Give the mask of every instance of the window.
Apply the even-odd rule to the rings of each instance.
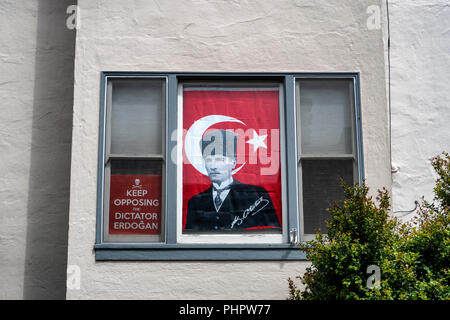
[[[284,122],[283,86],[281,81],[248,81],[216,82],[211,81],[203,82],[183,81],[179,83],[179,106],[183,108],[179,112],[180,121],[178,132],[183,132],[184,138],[180,135],[177,141],[183,141],[182,156],[177,160],[184,165],[178,167],[182,182],[178,184],[179,206],[178,205],[177,242],[191,243],[287,243],[287,231],[283,224],[286,213],[282,191],[285,171],[284,163],[281,159],[284,152],[284,136],[279,136]],[[223,201],[216,190],[224,189],[231,180],[230,189],[223,191]]]
[[[137,73],[103,72],[102,77],[102,96],[100,108],[100,128],[98,198],[96,249],[96,260],[268,260],[305,259],[305,254],[297,249],[296,242],[308,239],[318,227],[325,231],[326,209],[332,200],[343,197],[336,179],[342,176],[348,183],[362,179],[362,153],[357,74],[285,74]]]
[[[164,219],[163,198],[164,166],[165,156],[164,151],[165,139],[164,130],[165,108],[165,83],[163,79],[151,78],[149,79],[116,79],[108,82],[106,110],[107,121],[107,136],[105,155],[105,173],[104,224],[104,240],[118,242],[164,242]]]
[[[301,226],[302,234],[302,240],[311,240],[318,230],[326,234],[326,220],[330,217],[326,209],[332,207],[334,201],[344,198],[343,191],[338,181],[341,177],[346,183],[351,185],[359,179],[356,137],[353,81],[346,79],[298,79],[296,83],[298,160],[300,210],[303,222]]]

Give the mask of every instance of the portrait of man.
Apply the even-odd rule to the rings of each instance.
[[[214,130],[204,134],[200,142],[203,159],[207,174],[211,182],[210,188],[191,197],[188,202],[185,230],[200,231],[211,231],[218,230],[225,231],[241,230],[261,227],[280,228],[278,216],[268,192],[263,187],[241,183],[233,178],[233,170],[236,165],[236,158],[237,136],[234,132],[227,130]]]

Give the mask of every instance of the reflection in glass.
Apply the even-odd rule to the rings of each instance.
[[[303,154],[352,154],[352,134],[350,92],[350,81],[346,80],[301,80],[300,85],[301,148]]]
[[[111,137],[111,154],[162,154],[162,130],[163,122],[162,113],[164,109],[163,80],[155,79],[145,79],[141,80],[113,80],[112,91]]]

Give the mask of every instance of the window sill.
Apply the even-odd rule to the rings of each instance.
[[[195,260],[204,261],[274,261],[294,260],[301,261],[307,260],[305,252],[299,249],[297,245],[284,244],[270,245],[272,244],[254,245],[248,245],[244,244],[238,245],[215,245],[166,244],[161,243],[149,244],[104,243],[95,245],[95,253],[96,261],[116,261],[120,260],[133,261],[191,261]]]

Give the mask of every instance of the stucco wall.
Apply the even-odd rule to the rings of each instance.
[[[66,7],[75,1],[45,0],[28,0],[24,1],[2,0],[0,4],[0,148],[0,299],[65,299],[65,291],[69,194],[73,82],[73,67],[75,32],[66,28]]]
[[[288,292],[286,279],[304,273],[307,262],[96,262],[93,249],[95,240],[98,131],[100,71],[126,70],[153,71],[187,71],[322,72],[361,72],[362,104],[365,167],[368,184],[374,188],[385,186],[390,187],[390,172],[384,62],[382,33],[380,28],[371,29],[367,27],[367,8],[371,5],[379,5],[380,1],[370,0],[364,1],[342,0],[338,5],[333,0],[233,1],[212,0],[170,1],[158,1],[80,0],[81,26],[77,33],[75,69],[74,107],[68,264],[78,266],[81,273],[80,288],[69,289],[66,297],[70,299],[90,298],[99,299],[137,298],[154,299],[231,299],[286,299]]]
[[[450,2],[445,0],[430,0],[408,1],[392,0],[390,4],[391,54],[391,88],[392,122],[392,159],[394,167],[399,171],[394,173],[392,186],[394,210],[399,211],[410,210],[414,208],[414,201],[423,196],[430,201],[433,196],[432,192],[435,177],[429,159],[443,151],[450,152],[450,91],[449,84],[450,62],[449,56],[450,48]]]

